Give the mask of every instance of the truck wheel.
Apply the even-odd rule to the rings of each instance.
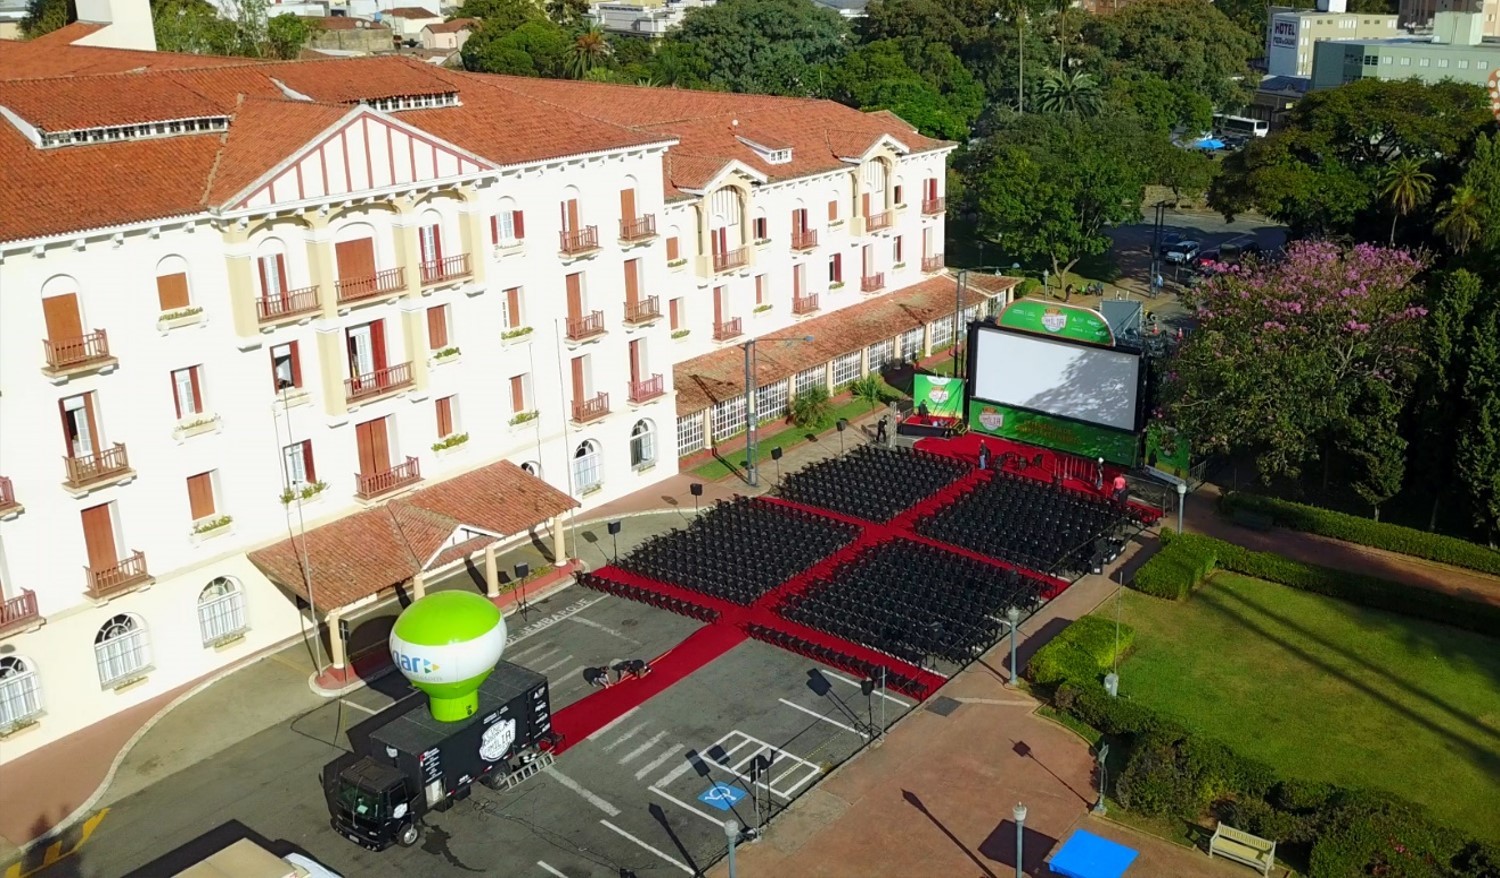
[[[413,822],[408,822],[399,829],[396,838],[398,844],[404,847],[410,847],[415,845],[418,841],[420,837],[420,831],[418,826]]]

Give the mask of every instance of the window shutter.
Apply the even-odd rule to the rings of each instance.
[[[203,473],[189,477],[186,481],[190,506],[190,515],[193,522],[212,517],[216,513],[213,493],[211,473]]]
[[[838,217],[838,200],[831,200],[828,204],[828,221],[835,221]]]
[[[526,401],[524,397],[524,375],[513,376],[510,380],[510,388],[513,413],[518,414],[526,410]]]
[[[301,444],[301,449],[306,477],[310,484],[315,484],[317,480],[314,468],[313,452],[311,440],[304,440]]]
[[[446,305],[427,308],[427,319],[430,351],[440,351],[448,345],[447,328],[447,320]]]
[[[189,373],[192,390],[195,414],[201,413],[203,409],[202,395],[200,381],[200,367],[195,366],[190,368]]]
[[[512,288],[506,291],[507,299],[507,306],[509,325],[507,328],[517,328],[521,326],[520,303],[520,288]]]
[[[187,278],[186,274],[178,273],[157,277],[158,296],[161,310],[165,312],[183,309],[189,306],[189,299]]]
[[[268,279],[266,270],[267,266],[267,257],[261,257],[256,260],[260,285],[259,289],[262,297],[266,296],[269,290]]]
[[[499,232],[500,228],[498,215],[490,217],[490,227],[492,244],[498,244],[500,240],[500,236]]]
[[[181,420],[184,415],[182,408],[175,371],[169,374],[169,380],[171,387],[171,393],[177,420]]]
[[[675,331],[680,328],[680,316],[679,299],[673,298],[669,303],[669,316],[670,328]]]
[[[668,261],[674,261],[679,258],[680,243],[678,236],[672,236],[667,239],[666,246],[667,257]]]
[[[440,438],[451,435],[453,431],[452,404],[452,397],[446,397],[436,400],[437,431]]]
[[[523,211],[519,210],[513,211],[513,221],[515,237],[519,240],[524,240],[525,236]]]
[[[298,342],[294,340],[289,343],[291,371],[293,386],[297,388],[302,388],[302,376],[300,366],[300,356]]]
[[[757,305],[765,304],[765,286],[766,276],[762,274],[755,277],[755,300]]]

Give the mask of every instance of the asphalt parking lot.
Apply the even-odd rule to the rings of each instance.
[[[862,694],[857,680],[762,643],[748,640],[562,754],[554,766],[504,794],[475,786],[472,798],[427,819],[423,839],[414,848],[369,853],[332,833],[317,777],[321,766],[335,756],[348,728],[411,692],[396,675],[245,739],[209,761],[185,768],[116,803],[76,854],[34,874],[41,878],[166,877],[239,837],[256,837],[278,852],[301,850],[346,876],[466,875],[481,872],[574,878],[694,874],[724,854],[723,820],[730,816],[750,827],[781,808],[866,743],[878,724],[891,725],[913,705],[906,697]],[[590,693],[582,668],[664,653],[700,624],[655,608],[572,587],[534,604],[526,618],[516,620],[506,658],[547,674],[555,711]],[[770,766],[754,781],[748,775],[756,762]]]

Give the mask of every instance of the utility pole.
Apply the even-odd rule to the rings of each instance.
[[[745,387],[745,405],[747,424],[747,435],[746,450],[747,454],[746,475],[748,486],[752,488],[758,487],[758,475],[757,456],[758,452],[757,429],[757,417],[755,411],[755,399],[756,393],[754,367],[755,338],[752,338],[741,345],[744,353]]]
[[[954,377],[960,377],[959,346],[961,335],[964,329],[962,317],[963,313],[963,304],[967,286],[967,269],[961,269],[958,274],[955,290],[955,309],[954,334],[952,352],[953,368],[952,373]]]

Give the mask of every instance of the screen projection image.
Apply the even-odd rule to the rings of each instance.
[[[977,333],[976,350],[972,362],[973,397],[987,401],[1029,409],[1122,430],[1135,431],[1140,361],[1137,355],[1006,332],[981,330]]]

